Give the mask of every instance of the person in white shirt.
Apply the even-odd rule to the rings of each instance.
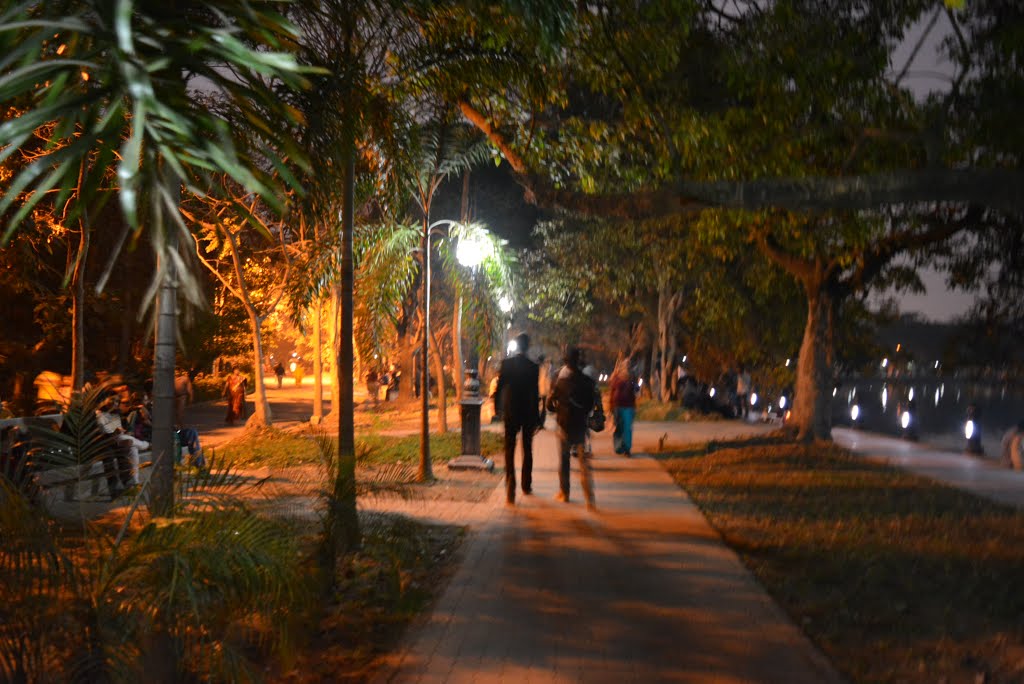
[[[111,400],[107,411],[96,410],[97,422],[104,433],[110,436],[114,446],[112,454],[103,458],[103,463],[111,499],[117,499],[126,487],[137,486],[140,457],[140,452],[148,449],[150,444],[131,435],[124,429],[120,414],[120,399],[115,396]]]

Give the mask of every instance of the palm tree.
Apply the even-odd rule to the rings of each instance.
[[[0,215],[6,216],[2,245],[45,197],[63,206],[77,188],[84,189],[69,206],[67,221],[77,220],[116,192],[127,223],[98,283],[101,290],[128,230],[147,231],[158,265],[147,301],[157,295],[158,316],[154,376],[154,449],[159,466],[154,474],[153,505],[159,512],[172,510],[173,387],[178,292],[200,304],[200,287],[177,247],[190,237],[178,210],[181,188],[200,193],[209,172],[221,173],[280,208],[282,187],[267,170],[304,157],[275,123],[295,116],[275,94],[275,87],[302,88],[302,68],[286,52],[296,33],[271,8],[244,0],[214,0],[173,6],[123,0],[113,3],[96,0],[58,0],[41,4],[30,0],[8,7],[0,16],[0,103],[19,102],[19,114],[0,125],[0,138],[8,143],[0,153],[0,162],[27,149],[36,131],[52,125],[49,147],[20,170],[0,199]],[[231,105],[234,121],[198,105],[190,84],[197,81]],[[103,183],[108,166],[117,168],[117,185]],[[239,120],[259,135],[240,136]]]

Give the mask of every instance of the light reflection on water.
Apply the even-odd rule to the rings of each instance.
[[[973,402],[977,406],[976,421],[980,427],[986,456],[998,459],[1000,441],[1004,432],[1024,417],[1024,389],[1003,383],[978,383],[936,378],[904,381],[885,379],[853,379],[842,382],[838,392],[833,393],[833,426],[851,426],[850,412],[853,405],[859,406],[859,427],[865,430],[894,435],[899,434],[899,412],[910,405],[920,441],[953,450],[962,450],[965,444],[964,427],[968,405]]]

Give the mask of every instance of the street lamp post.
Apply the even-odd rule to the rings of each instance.
[[[421,381],[421,409],[420,468],[418,475],[421,482],[433,479],[429,439],[429,362],[430,316],[431,263],[430,254],[430,238],[435,234],[444,234],[437,230],[442,226],[452,227],[459,223],[449,220],[441,220],[430,224],[424,223],[421,247],[423,258],[423,271],[424,283],[422,304],[424,325],[423,331]],[[479,265],[487,254],[489,247],[482,239],[475,238],[471,232],[464,240],[470,243],[463,248],[461,259],[457,247],[457,258],[465,265]],[[445,401],[445,397],[441,396],[438,401]]]
[[[480,384],[473,370],[467,372],[467,377],[460,402],[461,442],[462,447],[460,456],[449,461],[448,468],[454,470],[493,470],[494,464],[492,460],[483,457],[481,453],[481,409],[485,400],[480,397]],[[464,266],[473,270],[480,264],[490,251],[490,243],[471,233],[459,240],[456,250],[456,259]],[[462,301],[460,296],[457,307],[457,325],[458,331],[455,343],[461,346],[461,311]],[[458,366],[462,372],[461,361]]]

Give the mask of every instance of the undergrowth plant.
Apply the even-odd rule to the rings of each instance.
[[[231,681],[260,678],[250,662],[253,655],[270,651],[287,655],[292,622],[309,604],[301,556],[295,540],[282,524],[253,514],[239,496],[258,484],[212,462],[209,471],[176,470],[178,495],[172,516],[157,518],[149,514],[145,484],[130,506],[119,508],[99,520],[58,516],[26,481],[0,476],[0,680],[13,682],[206,681]],[[63,431],[33,431],[28,472],[88,464],[104,456],[96,447],[94,414],[102,395],[102,387],[76,393],[65,410]]]

